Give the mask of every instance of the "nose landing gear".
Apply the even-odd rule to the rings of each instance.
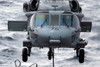
[[[49,60],[53,59],[53,67],[54,67],[54,48],[49,48],[48,57]]]
[[[54,57],[54,50],[51,49],[53,48],[49,48],[48,57],[49,61],[50,60]]]

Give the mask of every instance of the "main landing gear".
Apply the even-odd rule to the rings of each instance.
[[[84,49],[83,49],[78,48],[74,50],[76,50],[76,55],[79,59],[80,64],[81,63],[84,63],[84,59],[85,53]],[[25,63],[28,59],[28,55],[29,57],[31,52],[31,47],[26,47],[28,48],[23,48],[22,53],[22,59]],[[53,59],[54,61],[54,48],[49,48],[48,54],[48,58],[49,60]]]
[[[27,62],[28,58],[29,55],[30,57],[31,50],[30,46],[29,48],[23,48],[22,53],[22,60],[25,62]]]
[[[81,63],[84,63],[85,52],[84,49],[77,48],[76,51],[76,55],[79,59],[80,64]]]

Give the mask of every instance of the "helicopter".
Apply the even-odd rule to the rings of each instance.
[[[23,31],[27,32],[28,36],[27,41],[23,41],[23,47],[24,47],[22,51],[22,60],[25,62],[27,62],[28,58],[28,55],[29,57],[31,53],[31,49],[32,47],[45,48],[49,48],[49,50],[47,54],[48,55],[48,59],[51,60],[53,57],[54,59],[54,49],[57,48],[71,48],[75,49],[76,53],[76,55],[79,59],[79,62],[82,63],[84,62],[85,55],[85,51],[84,49],[85,47],[88,43],[89,42],[81,38],[80,37],[80,33],[83,32],[91,32],[92,26],[92,22],[88,21],[82,21],[83,17],[84,19],[84,14],[82,14],[82,9],[78,1],[76,0],[47,0],[43,1],[39,0],[30,0],[29,2],[25,2],[23,5],[23,10],[25,13],[26,18],[27,16],[27,21],[8,21],[8,30],[11,31]]]

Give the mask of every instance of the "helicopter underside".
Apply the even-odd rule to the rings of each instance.
[[[54,40],[53,43],[40,43],[42,44],[31,42],[33,41],[24,41],[23,44],[24,47],[36,47],[45,48],[43,47],[47,48],[51,48],[49,47],[54,48],[83,48],[87,45],[87,41],[83,40],[79,40],[81,41],[73,43],[67,42],[63,42],[59,43],[61,42],[57,43],[54,43]]]
[[[33,45],[31,41],[24,41],[23,44],[24,47],[28,47],[27,48],[23,48],[22,55],[22,59],[25,63],[28,59],[28,56],[30,56],[32,46],[33,47],[41,47],[39,48],[48,47],[49,49],[47,56],[48,54],[48,58],[49,60],[54,59],[54,48],[61,48],[61,47],[66,48],[75,48],[76,52],[76,56],[79,57],[79,62],[81,63],[85,62],[84,61],[85,54],[84,49],[81,48],[84,48],[87,44],[87,42],[85,40],[81,39],[80,40],[77,44],[73,44],[76,46],[72,46],[74,45],[67,42],[63,43],[56,44],[58,43],[54,44],[56,43],[48,44],[36,44],[34,43]],[[59,47],[58,46],[59,44]]]

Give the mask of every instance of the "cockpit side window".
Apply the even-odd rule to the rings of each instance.
[[[61,15],[60,24],[62,26],[68,25],[66,26],[70,27],[76,27],[75,20],[73,15]]]
[[[49,15],[36,15],[35,19],[34,26],[44,26],[49,25]]]

